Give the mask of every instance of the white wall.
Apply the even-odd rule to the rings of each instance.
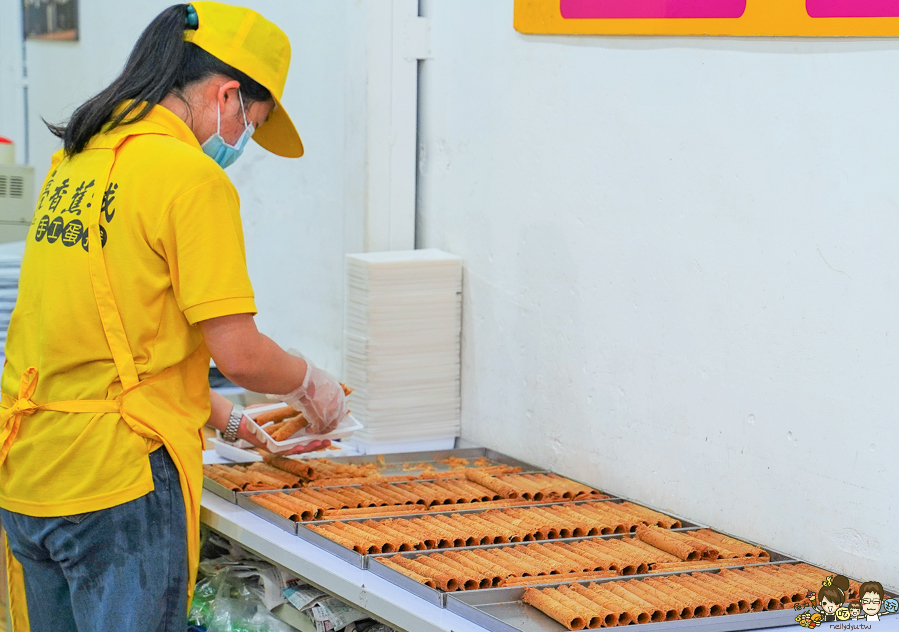
[[[425,61],[421,88],[419,245],[443,248],[466,258],[462,431],[472,440],[847,573],[899,586],[895,453],[899,444],[897,248],[899,233],[899,44],[891,40],[655,39],[522,36],[512,29],[512,0],[425,0],[422,13],[431,20],[433,60]]]

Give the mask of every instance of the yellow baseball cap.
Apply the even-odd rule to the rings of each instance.
[[[274,154],[285,157],[301,157],[304,152],[303,144],[297,131],[281,102],[290,62],[291,52],[289,39],[279,27],[251,9],[209,1],[191,2],[199,23],[196,29],[185,30],[184,40],[193,43],[227,64],[246,74],[271,92],[276,104],[267,121],[255,131],[253,138],[258,144]]]

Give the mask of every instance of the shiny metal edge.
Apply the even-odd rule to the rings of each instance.
[[[203,488],[220,497],[234,504],[237,504],[237,492],[236,492],[225,487],[219,483],[205,476],[203,477]]]
[[[256,515],[272,523],[291,534],[296,535],[297,527],[297,523],[287,519],[250,500],[249,497],[261,493],[272,493],[270,492],[240,492],[237,497],[237,505]]]
[[[344,547],[332,540],[306,527],[306,523],[297,523],[297,527],[295,535],[311,544],[328,552],[358,568],[364,569],[368,569],[368,556],[360,554],[354,550]]]
[[[446,607],[446,595],[465,592],[476,592],[495,589],[479,589],[468,591],[455,591],[449,593],[426,586],[378,562],[376,558],[389,559],[398,556],[409,558],[417,556],[450,551],[483,550],[533,544],[535,541],[486,545],[445,549],[419,550],[367,555],[368,569],[410,592],[435,603],[439,600],[441,607]],[[630,534],[607,534],[575,538],[567,538],[541,542],[566,543],[597,539],[618,539]],[[729,567],[734,568],[749,566],[757,566],[796,561],[793,559],[765,548],[771,557],[771,561],[754,564],[748,564]],[[557,575],[535,576],[533,586],[547,587],[544,584],[553,584],[560,585]],[[678,532],[686,532],[699,530],[695,527],[671,530]],[[632,579],[637,575],[626,575],[608,579]],[[648,573],[640,576],[656,576],[664,573]],[[568,584],[573,582],[569,581],[560,583]]]
[[[450,611],[493,632],[561,632],[567,629],[538,610],[523,603],[522,597],[526,587],[510,587],[447,593],[445,608]],[[654,632],[697,630],[704,632],[724,632],[761,629],[795,624],[796,611],[791,608],[771,611],[726,615],[668,622],[660,622],[628,626],[628,630],[650,630]],[[600,583],[701,572],[718,572],[720,567],[690,571],[675,571],[663,573],[625,576],[590,580],[556,582],[551,584],[541,584],[541,588],[555,587],[560,585]],[[518,627],[494,616],[494,612],[501,609],[507,612],[509,620],[523,620],[533,623],[527,626]],[[792,564],[809,563],[798,559],[777,562],[773,561],[757,565],[749,564],[731,568],[740,568],[778,564]],[[885,587],[885,592],[892,595],[896,592]]]
[[[333,522],[355,522],[369,520],[379,521],[389,519],[412,518],[419,518],[425,516],[478,513],[501,508],[493,507],[488,508],[476,508],[461,510],[437,511],[429,511],[412,514],[402,514],[391,516],[386,516],[336,519],[330,520],[308,521],[304,524],[325,524]],[[583,500],[573,501],[565,500],[521,506],[521,508],[542,507],[551,506],[570,503],[581,504],[592,502],[611,502],[620,503],[624,500],[616,497],[611,497],[604,499]],[[675,518],[683,523],[681,528],[708,528],[680,518]],[[248,492],[240,492],[245,495]]]
[[[367,570],[383,578],[426,601],[441,608],[445,608],[446,597],[447,593],[427,586],[416,581],[378,561],[377,558],[382,557],[389,557],[386,555],[369,555],[367,561]]]

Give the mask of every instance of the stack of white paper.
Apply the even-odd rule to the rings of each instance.
[[[21,241],[0,245],[0,366],[2,366],[4,355],[4,350],[10,318],[17,299],[20,270],[25,242]]]
[[[350,409],[366,428],[354,434],[353,440],[371,443],[407,442],[458,436],[460,420],[460,352],[462,265],[461,258],[435,249],[347,255],[347,281],[344,349],[347,384],[356,390],[350,397]]]

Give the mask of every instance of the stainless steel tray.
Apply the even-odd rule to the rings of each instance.
[[[526,463],[492,450],[484,448],[467,448],[461,449],[380,455],[333,457],[328,459],[337,463],[358,464],[376,463],[380,465],[380,473],[385,476],[402,475],[413,475],[424,472],[420,470],[402,470],[403,464],[414,463],[426,463],[435,467],[434,471],[450,471],[450,467],[440,461],[451,457],[469,459],[486,458],[499,464],[522,468],[524,473],[544,473],[548,471]],[[236,493],[204,476],[204,488],[230,502],[237,504]],[[255,461],[248,462],[234,462],[226,465],[252,465]]]
[[[474,448],[452,449],[448,450],[390,454],[337,457],[329,459],[337,463],[358,464],[377,463],[380,467],[380,473],[385,476],[423,473],[423,471],[413,469],[403,470],[403,464],[426,463],[434,467],[434,471],[450,471],[451,467],[441,461],[450,457],[467,459],[472,460],[483,457],[500,464],[521,467],[526,471],[547,471],[543,468],[539,468],[496,451],[480,447]]]
[[[456,592],[446,596],[446,609],[492,632],[565,632],[566,628],[537,609],[521,601],[525,587],[512,587]],[[627,630],[659,632],[698,630],[702,632],[723,632],[761,629],[780,626],[795,625],[796,611],[792,607],[782,610],[728,615],[628,626]],[[652,575],[636,575],[575,582],[580,584],[599,583],[681,574],[685,571],[679,571]],[[541,586],[545,588],[576,583],[569,581]],[[717,572],[721,569],[703,569],[691,572]],[[799,560],[779,563],[802,563]]]
[[[281,528],[289,533],[296,535],[298,523],[289,520],[248,499],[254,495],[261,494],[272,493],[278,490],[265,490],[267,491],[249,492],[239,492],[236,499],[237,505],[259,516]]]
[[[413,514],[405,514],[394,516],[382,516],[370,518],[348,518],[336,520],[307,521],[297,524],[296,535],[319,547],[327,550],[341,559],[363,569],[368,568],[368,559],[374,555],[363,555],[355,551],[346,548],[308,528],[309,525],[320,525],[338,522],[358,522],[371,520],[376,522],[391,519],[405,519],[420,518],[426,516],[475,513],[487,511],[492,508],[473,509],[441,512],[443,511],[432,511]],[[610,498],[610,499],[574,501],[576,505],[588,502],[623,502],[619,499]],[[705,526],[678,518],[683,524],[683,528],[704,528]],[[527,506],[528,507],[541,507],[568,503],[572,501],[564,501],[562,502],[541,503]],[[249,510],[259,513],[253,507]],[[270,515],[277,516],[271,512],[266,512]],[[554,538],[554,542],[560,540]],[[444,551],[450,549],[438,549]],[[242,495],[247,495],[245,491]],[[379,556],[383,554],[373,554]]]
[[[413,558],[419,555],[444,552],[450,549],[436,549],[399,552],[366,556],[369,570],[408,591],[431,603],[445,608],[447,595],[465,592],[478,592],[478,590],[470,591],[455,591],[455,593],[446,593],[441,590],[428,587],[379,562],[376,558],[390,558],[398,556]],[[530,544],[533,542],[519,542],[456,548],[451,551],[480,550],[511,547]],[[568,543],[596,539],[621,539],[625,534],[610,534],[604,535],[573,538],[555,539],[553,543]],[[749,566],[795,561],[791,557],[769,549],[764,549],[770,555],[770,561],[758,564],[750,564]],[[533,576],[534,585],[559,584],[558,575]],[[696,531],[697,526],[671,530],[678,532]],[[639,576],[635,575],[618,576],[618,579],[630,579]],[[664,573],[649,573],[655,575]],[[564,583],[571,584],[572,580]],[[481,591],[494,589],[480,589]]]
[[[225,487],[219,483],[205,476],[203,477],[203,488],[220,497],[232,503],[237,504],[237,492],[236,492]]]

